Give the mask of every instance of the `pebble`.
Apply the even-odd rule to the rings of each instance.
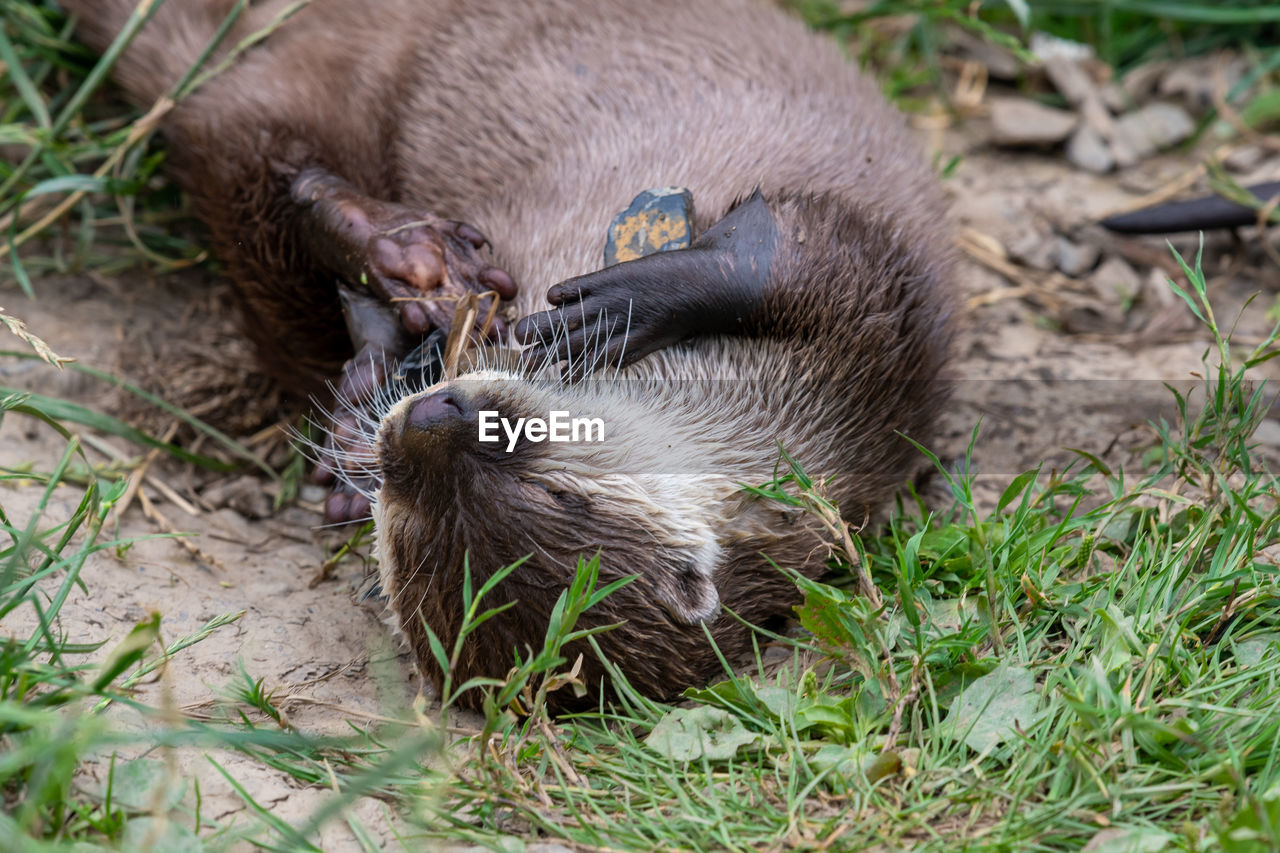
[[[1059,236],[1054,241],[1050,256],[1058,270],[1069,277],[1077,277],[1089,271],[1097,264],[1100,254],[1100,250],[1096,245],[1088,243],[1078,244],[1064,237]]]
[[[1156,267],[1149,272],[1141,297],[1143,301],[1163,309],[1168,309],[1181,301],[1169,286],[1169,277],[1163,269]]]
[[[1054,268],[1053,252],[1055,243],[1041,231],[1033,227],[1028,227],[1006,242],[1006,249],[1009,257],[1031,268],[1046,271]]]
[[[691,244],[694,216],[694,203],[690,191],[680,187],[664,187],[644,191],[637,196],[628,207],[617,215],[610,226],[604,254],[604,267],[610,266],[657,252],[685,248]]]
[[[1052,55],[1044,59],[1043,70],[1055,88],[1060,93],[1074,106],[1078,106],[1097,93],[1097,85],[1086,69],[1082,60],[1066,55]]]
[[[1106,259],[1089,278],[1094,290],[1105,302],[1127,301],[1138,294],[1143,282],[1133,267],[1121,258],[1112,256]]]
[[[991,107],[991,118],[994,142],[998,145],[1010,147],[1054,145],[1066,139],[1078,123],[1078,118],[1074,113],[1042,105],[1029,99],[1013,98],[1003,98],[993,101]]]
[[[1107,173],[1115,166],[1115,159],[1106,142],[1095,128],[1087,124],[1079,126],[1067,144],[1066,154],[1069,161],[1077,167],[1099,174]]]
[[[1048,34],[1040,31],[1032,32],[1029,46],[1031,53],[1046,63],[1056,59],[1063,59],[1074,62],[1084,62],[1093,60],[1096,56],[1094,49],[1087,44]]]
[[[1144,64],[1130,70],[1120,82],[1120,86],[1131,102],[1142,102],[1149,98],[1164,75],[1170,67],[1170,62],[1163,60],[1156,60]]]
[[[1112,305],[1100,306],[1080,304],[1068,306],[1059,312],[1057,319],[1063,331],[1069,334],[1113,334],[1121,324]]]
[[[229,507],[245,517],[252,519],[264,518],[272,514],[272,501],[265,491],[262,483],[256,476],[244,475],[237,478],[222,481],[208,487],[201,493],[201,497],[215,508]]]
[[[1195,123],[1186,110],[1174,104],[1166,102],[1155,102],[1120,117],[1115,123],[1116,141],[1125,144],[1141,158],[1148,156],[1184,140],[1194,132]]]
[[[270,537],[270,531],[262,525],[252,525],[240,514],[230,507],[225,507],[207,516],[209,529],[207,533],[210,537],[232,542],[251,548],[256,548],[266,544]]]
[[[1136,106],[1133,99],[1122,86],[1115,82],[1111,82],[1100,88],[1099,93],[1102,104],[1113,113],[1122,113]]]
[[[990,78],[1007,81],[1016,81],[1024,70],[1023,62],[1010,51],[968,31],[958,28],[947,34],[953,44],[964,58],[973,60],[985,68]]]
[[[1246,145],[1232,151],[1223,158],[1223,164],[1226,169],[1235,173],[1247,173],[1259,165],[1265,156],[1266,152],[1262,147],[1255,145]]]
[[[330,488],[312,483],[304,483],[300,485],[298,496],[301,501],[309,503],[323,503],[327,498],[330,492]]]
[[[1239,59],[1221,55],[1210,55],[1180,62],[1168,70],[1159,80],[1158,91],[1162,97],[1179,99],[1190,107],[1197,110],[1212,107],[1215,95],[1219,90],[1225,96],[1240,80],[1244,72],[1244,65]]]
[[[1086,61],[1064,57],[1053,57],[1045,61],[1044,69],[1051,83],[1078,110],[1081,120],[1080,126],[1068,144],[1067,157],[1077,166],[1096,173],[1106,173],[1117,166],[1126,167],[1135,164],[1140,158],[1131,144],[1122,136],[1104,98],[1101,87],[1086,65]]]

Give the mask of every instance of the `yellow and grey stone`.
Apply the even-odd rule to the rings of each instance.
[[[604,256],[604,267],[639,258],[656,252],[689,247],[691,242],[694,211],[692,195],[688,190],[680,187],[665,187],[647,190],[636,197],[628,208],[617,215],[610,226]]]

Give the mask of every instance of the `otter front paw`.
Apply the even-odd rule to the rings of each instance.
[[[553,309],[520,319],[515,330],[516,338],[529,346],[524,357],[531,361],[567,362],[573,373],[589,373],[606,366],[623,367],[691,335],[699,329],[701,295],[694,293],[711,259],[691,249],[651,255],[568,280],[550,288],[546,296]]]
[[[334,408],[324,426],[325,440],[318,448],[317,465],[314,478],[317,482],[333,488],[325,503],[324,514],[326,523],[337,524],[370,518],[372,496],[378,487],[376,454],[374,448],[377,425],[372,403],[378,389],[386,383],[393,364],[382,347],[367,342],[344,366],[336,391]]]
[[[516,326],[516,338],[526,344],[525,359],[568,362],[571,374],[580,375],[608,366],[622,367],[693,335],[748,333],[751,329],[751,320],[765,292],[777,239],[777,226],[768,205],[758,191],[705,231],[689,248],[655,253],[553,285],[546,296],[553,309],[523,318]]]
[[[303,224],[309,250],[319,264],[346,281],[350,287],[396,305],[404,329],[422,335],[436,327],[448,332],[457,299],[469,292],[480,293],[494,292],[500,300],[513,298],[517,290],[510,274],[481,260],[479,252],[489,241],[474,227],[402,205],[367,197],[336,175],[314,168],[302,171],[291,185],[292,200],[306,212]],[[496,337],[504,331],[496,320],[489,333]]]

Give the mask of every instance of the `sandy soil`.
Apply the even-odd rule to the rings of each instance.
[[[992,490],[1044,458],[1059,465],[1070,456],[1062,447],[1080,447],[1130,465],[1153,438],[1142,423],[1170,401],[1160,381],[1191,385],[1208,337],[1161,282],[1171,259],[1159,239],[1118,241],[1089,224],[1193,167],[1200,152],[1155,157],[1118,175],[1096,176],[1075,169],[1058,153],[1013,153],[991,147],[984,118],[923,136],[947,153],[965,155],[949,184],[965,244],[958,285],[967,309],[954,369],[961,382],[938,447],[945,459],[958,458],[979,415],[984,422],[975,465]],[[366,571],[357,560],[343,561],[326,581],[308,584],[342,535],[319,529],[318,491],[309,488],[300,504],[260,519],[268,484],[255,479],[235,485],[159,460],[154,472],[198,510],[193,516],[147,485],[147,495],[176,528],[196,534],[202,559],[167,538],[139,542],[123,554],[100,552],[83,569],[89,593],[75,592],[63,612],[63,629],[77,641],[117,640],[150,611],[161,611],[166,641],[185,635],[217,615],[243,611],[243,617],[175,658],[166,677],[141,687],[140,699],[197,714],[210,713],[241,662],[255,678],[264,678],[295,727],[321,733],[344,731],[348,719],[360,727],[411,701],[419,688],[382,623],[377,603],[356,603],[353,592]],[[136,350],[204,323],[233,323],[228,317],[188,310],[193,304],[225,306],[225,292],[206,272],[156,278],[141,273],[116,282],[87,278],[38,280],[36,302],[4,290],[3,304],[60,353],[106,370],[137,371]],[[157,784],[199,776],[207,816],[242,821],[246,806],[208,761],[215,757],[261,803],[286,820],[301,821],[328,795],[240,756],[184,750],[171,757]],[[1276,270],[1249,231],[1243,241],[1217,234],[1206,244],[1205,263],[1219,317],[1231,317],[1255,292],[1263,294],[1242,315],[1238,335],[1252,341],[1266,333],[1265,310],[1276,302]],[[0,382],[122,412],[121,396],[77,375],[31,363],[0,359]],[[0,428],[0,464],[49,466],[64,444],[50,429],[28,419],[9,416]],[[1045,245],[1059,237],[1101,250],[1097,268],[1072,276],[1042,268]],[[40,496],[37,485],[0,484],[0,505],[20,525]],[[370,799],[356,813],[381,843],[395,843],[384,804]],[[121,538],[160,533],[136,503],[118,521]],[[354,842],[346,826],[334,825],[320,841],[325,850],[343,850]],[[63,486],[53,515],[69,513],[78,494]],[[1259,439],[1280,445],[1280,419],[1265,423]],[[1254,169],[1260,177],[1280,178],[1280,157]],[[210,357],[242,358],[232,341]],[[24,634],[26,624],[0,625],[5,633]],[[101,779],[107,765],[100,761],[89,775]],[[113,444],[130,456],[139,452],[116,439]]]

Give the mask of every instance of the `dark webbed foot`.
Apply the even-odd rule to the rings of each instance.
[[[569,362],[574,373],[588,372],[607,365],[624,366],[693,335],[743,333],[749,330],[752,316],[763,296],[777,240],[777,226],[765,200],[758,191],[706,231],[689,248],[653,254],[558,283],[547,292],[552,310],[524,317],[516,326],[516,337],[528,345],[526,359]]]

